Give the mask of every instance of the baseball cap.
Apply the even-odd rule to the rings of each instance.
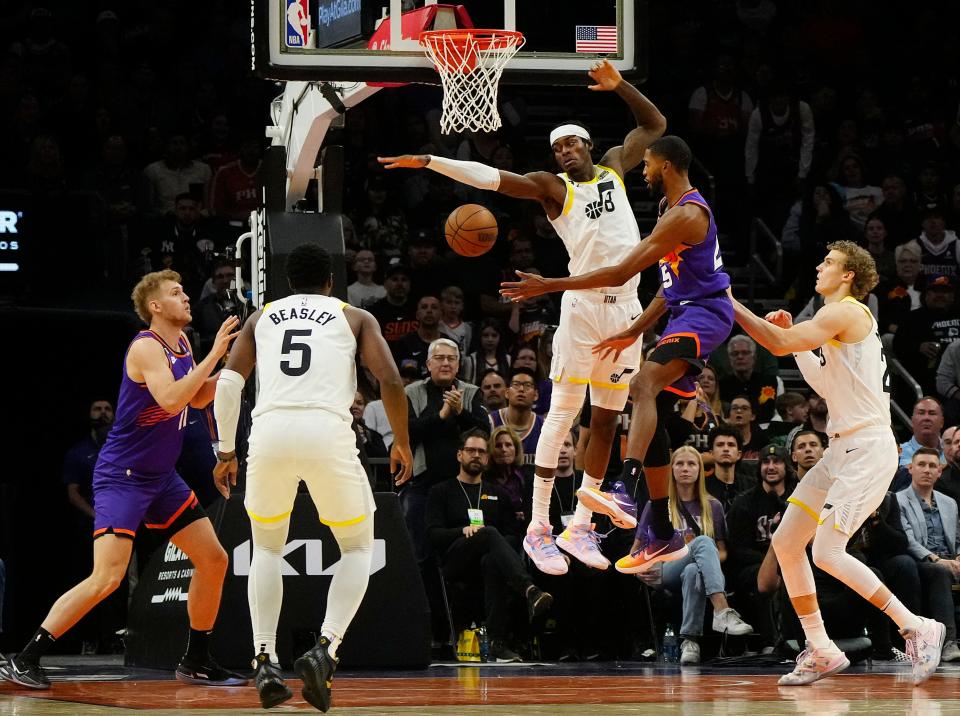
[[[953,290],[955,287],[955,283],[951,277],[943,274],[935,274],[928,277],[926,284],[926,289],[931,290]]]
[[[403,361],[398,369],[401,376],[414,379],[418,379],[421,377],[419,365],[415,361],[413,362]]]
[[[435,246],[437,242],[427,229],[421,228],[411,232],[408,241],[408,245],[413,246]]]
[[[399,259],[393,259],[384,271],[384,278],[388,278],[396,274],[401,273],[409,277],[410,273],[406,265],[399,261]]]
[[[760,462],[761,461],[768,457],[773,457],[781,460],[786,463],[789,461],[789,457],[787,448],[773,443],[771,443],[760,450],[759,455]]]

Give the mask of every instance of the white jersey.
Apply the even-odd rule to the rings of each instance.
[[[356,391],[356,371],[355,367],[356,339],[344,313],[345,304],[337,298],[316,294],[297,294],[266,304],[255,328],[256,351],[259,391],[254,417],[276,408],[311,408],[327,410],[348,421],[352,419],[349,409],[354,400]]]
[[[864,427],[890,426],[890,377],[876,321],[868,307],[851,297],[845,297],[844,301],[852,302],[864,309],[871,321],[871,330],[862,341],[850,344],[833,339],[819,349],[794,354],[803,377],[827,403],[829,415],[827,429],[830,436],[846,434]]]
[[[561,214],[550,222],[564,243],[570,259],[568,269],[572,277],[621,263],[642,238],[622,179],[613,169],[598,165],[594,167],[595,178],[586,182],[574,182],[564,173],[557,175],[566,183],[567,193]],[[622,287],[615,287],[617,293],[636,292],[639,285],[639,276],[633,276]]]

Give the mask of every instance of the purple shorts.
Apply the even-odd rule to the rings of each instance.
[[[141,523],[152,529],[168,529],[181,518],[185,525],[205,515],[195,495],[175,470],[163,476],[140,476],[125,470],[106,467],[102,464],[97,466],[93,476],[94,518],[94,538],[110,533],[132,539]]]
[[[691,398],[696,394],[695,382],[711,353],[729,337],[734,321],[733,305],[728,296],[724,293],[669,308],[669,319],[659,342],[647,359],[664,365],[675,359],[686,360],[690,365],[687,374],[665,389],[683,398]]]

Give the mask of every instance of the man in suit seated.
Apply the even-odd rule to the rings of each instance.
[[[960,562],[957,558],[958,505],[954,499],[941,492],[934,490],[934,486],[942,471],[939,452],[933,448],[919,447],[914,454],[909,465],[912,484],[897,494],[903,525],[908,541],[908,550],[917,562],[927,614],[946,625],[946,642],[942,651],[941,662],[960,660],[960,650],[957,645],[956,620],[951,586],[960,581]]]

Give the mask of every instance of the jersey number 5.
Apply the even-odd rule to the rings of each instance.
[[[288,356],[295,351],[300,353],[299,365],[294,366],[290,360],[281,360],[280,367],[281,371],[288,376],[295,377],[301,376],[307,372],[311,364],[312,352],[309,344],[301,342],[295,342],[294,338],[308,337],[313,334],[311,329],[290,329],[285,331],[281,349],[281,355]]]
[[[662,288],[670,288],[673,284],[673,278],[669,268],[669,264],[665,262],[660,262],[661,278]]]

